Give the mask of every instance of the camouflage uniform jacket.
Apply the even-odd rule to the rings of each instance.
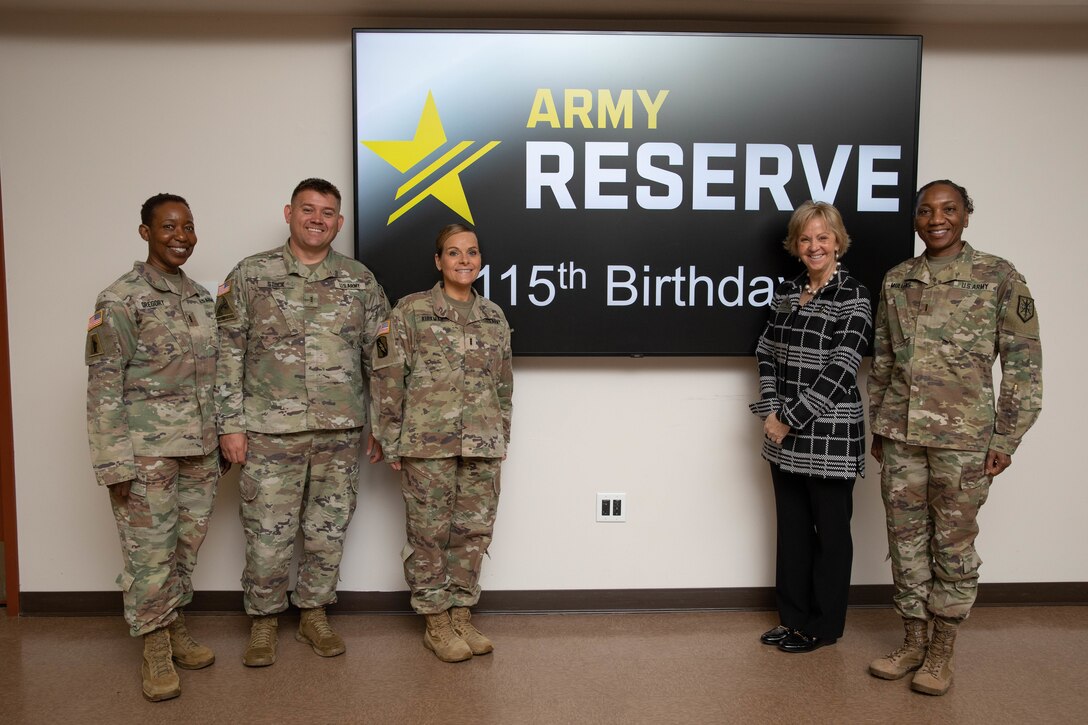
[[[388,300],[371,272],[362,264],[332,250],[314,271],[297,260],[286,245],[246,258],[237,265],[220,288],[216,305],[221,350],[215,382],[219,434],[249,431],[270,434],[355,428],[365,425],[367,416],[363,395],[365,365],[367,369],[376,326],[389,314]]]
[[[382,445],[387,460],[393,462],[402,457],[427,458],[464,457],[501,458],[505,454],[510,434],[513,384],[510,328],[501,309],[493,302],[477,294],[467,321],[446,302],[440,283],[430,290],[401,298],[387,323],[380,326],[378,341],[375,345],[371,397],[378,409],[373,432]]]
[[[1033,300],[1022,276],[1004,259],[977,251],[967,244],[954,262],[932,274],[924,254],[894,267],[885,277],[878,306],[874,355],[868,386],[873,433],[914,445],[972,451],[996,450],[1013,455],[1023,436],[1039,416],[1042,401],[1041,354],[1038,318]],[[995,407],[992,373],[994,362],[999,356],[1002,372],[999,396]]]
[[[138,261],[131,270],[98,295],[95,311],[88,324],[85,359],[88,366],[87,411],[88,433],[94,471],[99,484],[108,485],[136,479],[134,456],[178,457],[208,454],[217,448],[213,393],[217,348],[213,300],[209,293],[182,273],[179,289],[156,268]]]

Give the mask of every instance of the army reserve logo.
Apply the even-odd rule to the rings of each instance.
[[[1031,320],[1035,315],[1035,310],[1033,298],[1022,296],[1018,296],[1017,315],[1025,323]]]
[[[389,216],[387,227],[430,195],[473,225],[474,222],[459,174],[497,146],[501,142],[493,139],[461,160],[435,180],[429,178],[473,146],[474,141],[462,141],[416,172],[396,190],[394,198],[398,200],[421,185],[420,189]],[[432,93],[428,93],[419,122],[412,140],[362,140],[361,143],[403,174],[407,174],[445,144],[447,140]]]

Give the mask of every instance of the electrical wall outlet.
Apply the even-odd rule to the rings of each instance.
[[[596,522],[625,522],[627,513],[625,493],[597,493]]]

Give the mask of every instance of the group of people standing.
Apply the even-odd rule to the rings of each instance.
[[[985,502],[992,479],[1007,468],[1023,436],[1039,416],[1042,396],[1041,351],[1037,311],[1024,279],[1008,261],[975,249],[962,237],[974,208],[966,189],[947,179],[924,184],[914,199],[914,229],[926,246],[923,253],[886,273],[877,301],[873,356],[867,388],[872,439],[870,454],[879,463],[894,587],[894,606],[906,630],[902,645],[869,665],[871,675],[895,681],[914,671],[912,690],[942,696],[953,683],[953,643],[976,598],[980,560],[974,547],[979,509]],[[850,527],[853,482],[864,473],[864,412],[856,377],[873,328],[869,293],[838,261],[851,245],[838,210],[824,202],[806,202],[792,215],[785,247],[806,266],[802,275],[781,285],[772,300],[770,318],[757,346],[761,398],[749,407],[763,419],[763,456],[770,464],[777,514],[776,595],[780,624],[760,636],[762,642],[786,652],[805,653],[836,642],[844,630],[852,557]],[[1000,359],[1001,386],[995,397],[992,370]]]
[[[242,259],[213,296],[181,271],[198,241],[190,207],[180,195],[158,194],[143,204],[139,234],[148,243],[148,257],[100,294],[87,330],[88,426],[95,478],[108,488],[125,558],[120,584],[130,633],[143,638],[142,689],[155,702],[181,694],[175,665],[194,670],[214,663],[214,652],[192,639],[182,613],[193,597],[191,577],[207,527],[220,475],[239,464],[240,513],[246,540],[243,599],[252,624],[243,664],[259,668],[276,662],[278,615],[287,608],[290,567],[299,530],[304,540],[290,602],[302,611],[296,638],[325,658],[342,654],[346,645],[330,626],[324,607],[334,603],[345,535],[356,506],[360,453],[401,473],[408,539],[401,553],[413,609],[425,618],[423,642],[441,661],[456,662],[493,651],[493,643],[472,624],[470,608],[480,599],[479,570],[491,540],[511,420],[512,380],[510,330],[501,308],[472,290],[483,259],[474,229],[457,223],[440,230],[433,259],[440,278],[432,289],[406,296],[391,310],[383,290],[367,267],[330,249],[344,222],[339,190],[323,179],[306,179],[297,186],[283,212],[290,233],[285,245]],[[906,628],[903,645],[869,665],[874,676],[898,680],[914,670],[913,689],[942,695],[952,683],[954,635],[974,603],[980,561],[974,549],[978,509],[1041,409],[1041,354],[1035,305],[1022,277],[1003,259],[977,251],[961,237],[974,207],[964,187],[943,179],[923,186],[915,200],[914,223],[927,251],[887,272],[878,298],[873,361],[868,380],[871,453],[880,466],[897,609]],[[784,246],[806,269],[778,287],[757,350],[761,399],[750,408],[763,419],[763,456],[770,463],[777,513],[776,597],[781,623],[760,638],[786,652],[811,652],[842,637],[850,582],[852,489],[865,467],[864,409],[856,377],[874,330],[869,292],[839,262],[852,244],[839,213],[830,203],[806,202],[792,216]],[[997,357],[1003,373],[996,402],[991,372]]]
[[[240,513],[246,540],[243,599],[252,624],[243,663],[254,668],[275,663],[279,614],[287,609],[289,574],[299,530],[304,538],[290,601],[302,611],[296,638],[326,658],[344,653],[346,644],[330,625],[324,608],[334,602],[346,531],[355,510],[364,428],[371,423],[364,450],[371,464],[384,459],[402,474],[409,542],[402,554],[413,608],[427,618],[423,643],[444,661],[455,662],[490,652],[494,645],[472,624],[470,608],[478,602],[480,567],[491,538],[500,487],[500,466],[509,441],[512,393],[510,330],[501,309],[471,289],[483,259],[474,229],[457,223],[439,232],[434,259],[441,280],[429,291],[404,298],[393,311],[370,269],[330,248],[344,222],[339,191],[328,181],[312,178],[299,182],[283,212],[290,234],[283,246],[242,259],[213,296],[181,271],[198,241],[191,208],[182,196],[160,193],[143,203],[139,233],[148,245],[148,257],[100,294],[87,330],[88,430],[95,476],[108,489],[122,545],[124,568],[118,579],[131,635],[143,637],[142,691],[153,702],[179,696],[180,682],[175,666],[195,670],[213,664],[214,652],[191,637],[182,612],[193,596],[191,577],[212,510],[218,479],[233,464],[240,465]],[[368,412],[363,388],[369,383],[371,406]]]

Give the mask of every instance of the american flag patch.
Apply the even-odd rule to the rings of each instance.
[[[102,324],[105,318],[105,309],[98,309],[89,319],[87,329],[89,331],[94,329]]]
[[[389,333],[390,328],[390,324],[388,320],[386,320],[379,324],[376,335],[384,335]]]
[[[230,291],[231,287],[229,282],[225,282],[220,284],[217,291],[217,297],[222,296],[226,294]]]

